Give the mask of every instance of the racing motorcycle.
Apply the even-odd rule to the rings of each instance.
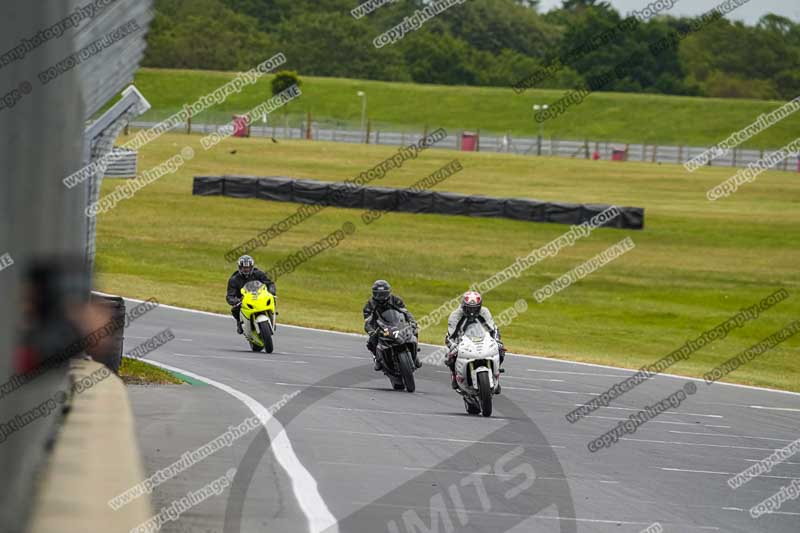
[[[481,324],[474,322],[467,326],[457,348],[457,356],[455,365],[456,379],[458,386],[457,392],[462,395],[467,413],[472,414],[482,414],[485,418],[492,415],[492,398],[498,384],[501,371],[500,366],[499,348],[496,341]]]
[[[274,349],[273,344],[273,336],[276,330],[276,311],[275,296],[267,290],[267,286],[259,281],[250,281],[241,289],[242,297],[240,312],[240,319],[243,325],[244,335],[248,341],[253,352],[259,352],[263,349],[267,353],[272,353]]]
[[[405,390],[410,393],[415,392],[415,381],[413,373],[416,369],[412,358],[417,354],[418,347],[413,330],[408,323],[404,315],[396,310],[390,309],[383,312],[377,320],[380,332],[376,352],[376,356],[380,358],[383,366],[383,371],[390,381],[395,390]]]

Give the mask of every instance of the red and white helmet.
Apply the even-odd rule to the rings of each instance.
[[[480,313],[482,305],[482,299],[481,294],[475,291],[468,291],[463,296],[461,306],[462,310],[467,317],[477,317]]]

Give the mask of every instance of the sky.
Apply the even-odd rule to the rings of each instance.
[[[750,25],[755,24],[761,16],[767,13],[773,13],[787,17],[796,22],[800,22],[800,0],[751,0],[726,16],[730,20],[741,20]],[[669,13],[677,15],[695,15],[703,13],[722,3],[722,0],[678,0]],[[608,0],[616,10],[623,14],[627,13],[633,10],[640,10],[654,0]],[[562,4],[561,0],[540,0],[540,12],[547,11]]]

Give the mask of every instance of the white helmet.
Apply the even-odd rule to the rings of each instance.
[[[482,298],[481,294],[475,291],[468,291],[463,296],[461,306],[463,313],[467,316],[473,318],[479,316],[482,305]]]

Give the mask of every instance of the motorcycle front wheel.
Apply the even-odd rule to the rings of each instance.
[[[489,383],[489,375],[485,372],[478,373],[478,381],[479,397],[481,412],[484,417],[490,417],[492,413],[492,399],[493,391]]]
[[[272,333],[269,325],[266,321],[258,323],[259,333],[262,341],[264,345],[264,349],[266,353],[272,353],[274,349],[273,344]]]
[[[407,392],[412,393],[415,391],[415,382],[413,374],[414,366],[410,353],[405,350],[398,355],[399,369]]]

